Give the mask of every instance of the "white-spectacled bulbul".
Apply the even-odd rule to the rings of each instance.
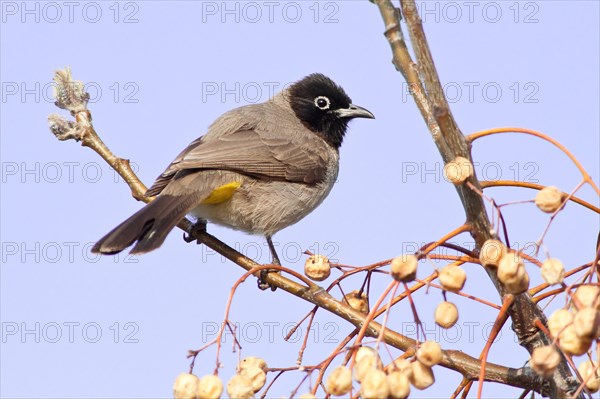
[[[299,221],[317,207],[329,193],[338,175],[339,151],[350,120],[354,118],[375,118],[371,112],[354,104],[342,88],[322,74],[312,74],[292,85],[264,103],[243,106],[225,113],[212,124],[205,135],[197,139],[184,149],[159,177],[144,195],[156,198],[99,240],[91,251],[96,253],[115,254],[135,243],[131,254],[146,253],[159,247],[178,222],[189,213],[201,222],[209,221],[249,233],[265,235],[275,262],[280,264],[270,238],[274,233]]]

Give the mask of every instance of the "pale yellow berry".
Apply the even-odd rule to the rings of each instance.
[[[398,281],[404,282],[408,282],[413,281],[416,277],[417,268],[418,264],[418,258],[414,255],[408,254],[404,254],[393,259],[391,263],[391,273],[392,277]]]
[[[561,260],[550,258],[545,260],[542,264],[541,271],[541,275],[545,282],[551,285],[555,284],[559,284],[563,282],[565,274],[565,270]]]
[[[426,341],[421,343],[416,353],[416,359],[428,367],[432,367],[438,364],[442,361],[443,357],[442,349],[438,343],[434,341]]]
[[[374,399],[387,398],[389,391],[388,383],[386,374],[382,371],[374,368],[369,370],[361,382],[361,386],[360,391],[363,399]]]
[[[563,331],[566,327],[572,323],[574,318],[572,313],[565,309],[559,309],[552,314],[548,319],[548,328],[550,332],[554,338],[558,337],[559,333]]]
[[[565,353],[578,356],[583,354],[588,351],[591,345],[592,339],[585,337],[579,337],[576,332],[574,324],[570,324],[562,333],[559,334],[559,338],[558,343],[560,347]]]
[[[373,349],[369,347],[360,347],[357,351],[355,358],[354,371],[354,379],[359,382],[361,382],[368,372],[372,369],[382,369],[382,362],[378,353]]]
[[[368,298],[366,292],[359,293],[359,290],[354,290],[344,296],[345,301],[354,309],[362,313],[368,313],[369,307]]]
[[[585,284],[578,287],[575,292],[574,295],[577,300],[582,307],[592,307],[600,311],[600,286],[588,284]]]
[[[339,366],[328,376],[326,383],[327,392],[332,395],[337,396],[345,395],[351,390],[352,384],[352,375],[350,369],[344,366]]]
[[[254,366],[249,366],[251,367],[246,367],[240,370],[240,374],[249,378],[251,382],[254,392],[258,392],[266,383],[266,374],[261,368]]]
[[[413,386],[418,389],[421,390],[425,389],[432,385],[435,381],[435,377],[431,368],[424,365],[420,361],[416,361],[411,364],[413,372],[411,378],[410,376],[410,381]]]
[[[529,363],[530,367],[539,375],[545,378],[550,377],[554,372],[554,371],[561,361],[561,357],[559,353],[552,344],[535,348],[532,353]]]
[[[499,263],[497,272],[498,278],[503,284],[510,294],[519,294],[527,290],[529,286],[529,276],[521,259],[516,253],[506,253],[501,259]]]
[[[315,281],[322,281],[326,279],[330,276],[331,272],[331,267],[329,261],[327,257],[322,255],[312,255],[306,260],[304,268],[305,275],[311,279]]]
[[[243,399],[250,399],[254,398],[254,392],[251,380],[247,377],[243,375],[239,374],[235,374],[228,382],[226,387],[227,393],[230,398]]]
[[[549,213],[553,213],[560,208],[564,199],[563,193],[556,187],[552,186],[549,186],[539,191],[535,198],[535,203],[538,208],[544,212]]]
[[[507,248],[500,240],[490,239],[485,241],[481,248],[479,258],[483,266],[493,267],[497,267],[499,263],[501,258],[507,253]]]
[[[578,365],[578,370],[587,388],[591,393],[597,393],[600,389],[600,371],[598,362],[593,362],[588,360]]]
[[[248,356],[250,357],[246,357],[241,360],[238,366],[239,370],[241,370],[248,367],[257,367],[266,372],[268,368],[266,361],[262,358],[253,356]]]
[[[193,399],[196,397],[196,393],[198,389],[199,381],[198,377],[192,374],[186,373],[182,373],[177,377],[173,387],[173,394],[175,399]]]
[[[474,175],[474,171],[472,163],[467,159],[463,157],[457,157],[452,161],[447,163],[444,167],[444,175],[446,179],[450,182],[456,185],[461,184],[469,178]]]
[[[410,392],[410,384],[409,379],[403,372],[399,371],[393,371],[387,376],[387,380],[389,389],[389,398],[394,399],[405,399],[409,396]]]
[[[300,399],[317,399],[316,396],[310,393],[304,393],[306,394],[302,394],[299,398]]]
[[[386,372],[390,373],[394,371],[399,371],[408,377],[409,379],[412,375],[412,366],[411,362],[406,359],[396,359],[396,360],[386,367]]]
[[[196,393],[197,399],[218,399],[221,397],[224,388],[221,379],[217,376],[210,374],[202,377],[199,381],[198,389]]]
[[[449,265],[439,269],[438,274],[439,280],[444,290],[452,292],[457,292],[461,290],[464,286],[466,279],[466,272],[462,268],[454,266]]]
[[[600,311],[594,308],[589,307],[585,307],[576,312],[574,319],[574,325],[576,334],[580,337],[585,338],[593,339],[600,338]]]
[[[442,302],[436,307],[434,317],[437,324],[441,327],[446,329],[450,328],[455,325],[458,319],[459,314],[456,305],[450,302],[446,301]]]

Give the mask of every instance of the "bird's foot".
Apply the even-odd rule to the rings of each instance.
[[[192,232],[193,233],[189,234],[185,232],[183,234],[183,238],[185,242],[189,243],[195,241],[198,245],[201,244],[200,240],[194,238],[194,236],[193,232],[206,232],[207,230],[207,224],[206,220],[202,219],[198,219],[192,226]]]
[[[261,270],[260,275],[257,281],[257,285],[259,289],[264,291],[265,290],[270,288],[272,290],[270,291],[274,291],[278,288],[276,286],[269,284],[266,280],[267,276],[271,273],[276,273],[280,274],[280,270],[274,270],[265,269]]]

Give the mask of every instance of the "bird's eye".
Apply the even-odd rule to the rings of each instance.
[[[330,108],[330,101],[327,97],[323,96],[318,96],[320,97],[316,97],[314,101],[315,105],[322,110],[326,110]]]

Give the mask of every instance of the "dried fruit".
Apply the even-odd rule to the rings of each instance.
[[[373,369],[382,369],[382,362],[378,353],[372,348],[363,346],[363,347],[358,348],[355,358],[354,373],[354,378],[359,382],[361,382],[368,372]]]
[[[585,337],[579,337],[576,332],[575,324],[571,324],[561,333],[559,334],[559,338],[558,343],[560,347],[565,353],[578,356],[583,354],[588,351],[591,345],[592,339]]]
[[[368,313],[369,307],[368,298],[366,292],[359,293],[359,290],[354,290],[344,296],[345,301],[354,309],[360,312],[364,313]]]
[[[574,295],[577,300],[582,307],[592,307],[600,311],[600,286],[588,284],[584,284],[579,286],[575,291]]]
[[[461,290],[464,286],[466,279],[466,272],[462,268],[454,266],[449,265],[442,268],[438,271],[438,276],[441,284],[444,289],[451,292],[457,292]]]
[[[458,310],[455,304],[445,301],[439,304],[436,308],[434,316],[436,323],[441,327],[446,329],[450,328],[455,325],[458,319]]]
[[[398,281],[405,282],[409,282],[415,280],[418,263],[418,258],[414,255],[408,254],[404,254],[393,259],[391,263],[391,273],[392,277]]]
[[[257,367],[261,369],[266,372],[268,368],[267,364],[265,360],[259,357],[252,356],[248,356],[241,360],[238,366],[239,370],[241,370],[248,367]]]
[[[438,343],[434,341],[426,341],[421,343],[416,353],[416,359],[428,367],[431,367],[440,363],[443,357],[442,349]]]
[[[560,364],[561,358],[559,353],[552,344],[535,348],[529,361],[530,367],[539,375],[545,378],[547,378],[551,376],[556,368]]]
[[[206,375],[200,378],[198,388],[196,395],[197,399],[218,399],[221,397],[224,388],[221,379],[217,376],[210,374],[211,375]]]
[[[538,208],[544,212],[549,213],[553,213],[560,208],[564,200],[564,195],[557,187],[549,186],[539,191],[535,198],[535,203]]]
[[[373,368],[368,371],[361,382],[361,387],[360,391],[363,399],[375,399],[386,398],[389,393],[389,389],[386,374],[382,371],[378,369]]]
[[[584,338],[592,339],[600,338],[600,312],[594,308],[589,307],[585,307],[578,311],[577,312],[574,317],[574,329],[576,333],[579,337]]]
[[[405,399],[409,396],[410,392],[410,384],[409,379],[403,372],[399,371],[392,371],[387,377],[387,381],[389,389],[389,398],[394,399]]]
[[[254,392],[251,380],[247,377],[243,375],[239,374],[235,374],[228,382],[226,387],[227,393],[230,398],[243,399],[249,399],[254,398]]]
[[[199,381],[198,377],[192,374],[186,373],[182,373],[177,377],[173,387],[173,394],[175,399],[195,399],[197,390],[198,390]]]
[[[481,262],[483,266],[493,267],[497,267],[499,263],[501,258],[507,253],[507,248],[503,243],[498,240],[491,239],[485,241],[481,248],[479,257]]]
[[[406,359],[397,359],[392,363],[386,367],[386,372],[390,373],[394,371],[399,371],[408,377],[409,379],[412,375],[412,366],[411,362]]]
[[[249,366],[251,367],[246,367],[240,370],[240,374],[247,377],[251,382],[253,390],[256,393],[265,385],[266,381],[266,374],[261,368],[254,366]]]
[[[563,331],[566,327],[572,323],[574,318],[572,313],[565,309],[559,309],[550,316],[548,320],[548,328],[551,333],[553,337],[558,337],[559,333]]]
[[[328,376],[326,383],[327,392],[332,395],[339,396],[347,394],[350,390],[352,386],[352,377],[350,369],[344,366],[339,366]]]
[[[565,271],[564,267],[561,261],[554,258],[550,258],[545,260],[542,264],[541,271],[541,275],[545,282],[552,285],[562,283],[564,279]]]
[[[472,163],[467,159],[463,157],[457,157],[452,161],[447,163],[444,167],[444,175],[447,180],[452,183],[456,185],[460,184],[467,180],[470,177],[474,175],[474,171]]]
[[[513,294],[519,294],[527,290],[529,286],[529,277],[525,268],[525,266],[520,257],[514,253],[506,253],[501,259],[499,263],[497,272],[498,278],[509,292]]]
[[[587,388],[591,393],[597,393],[600,389],[600,371],[598,362],[593,362],[589,360],[582,363],[578,366],[578,370]]]
[[[306,260],[304,268],[305,275],[311,279],[315,281],[322,281],[326,279],[330,276],[331,272],[331,267],[329,261],[327,257],[322,255],[312,255]]]
[[[432,385],[435,381],[435,377],[431,368],[424,365],[420,361],[416,361],[411,364],[413,372],[412,376],[410,377],[410,381],[413,386],[418,389],[421,390],[425,389]]]

